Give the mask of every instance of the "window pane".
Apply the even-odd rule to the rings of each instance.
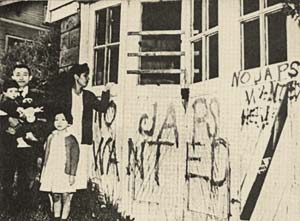
[[[96,40],[95,44],[97,45],[101,45],[105,44],[106,28],[106,9],[104,9],[97,12],[96,21]]]
[[[142,36],[141,49],[141,51],[180,51],[180,45],[181,41],[180,39],[180,35],[157,35],[159,36],[153,35],[149,35],[151,36]]]
[[[219,75],[219,67],[218,50],[218,34],[215,34],[209,37],[209,61],[208,59],[209,67],[209,79],[217,78]]]
[[[194,31],[198,31],[195,33],[194,32],[195,35],[202,32],[202,0],[194,0],[194,22],[193,27]]]
[[[271,64],[287,60],[287,43],[286,22],[286,15],[282,13],[276,13],[268,16],[268,40],[269,64]]]
[[[103,85],[104,83],[104,49],[100,49],[95,51],[95,73],[93,77],[93,85]]]
[[[214,27],[218,25],[218,0],[209,0],[209,28],[210,28]]]
[[[150,69],[154,70],[159,69],[180,69],[180,57],[178,56],[149,56],[147,57],[141,57],[141,69]]]
[[[20,44],[25,42],[25,40],[15,38],[11,37],[8,37],[7,40],[6,45],[7,43],[6,48],[6,50],[9,51],[15,46],[19,46]]]
[[[259,10],[259,0],[243,0],[243,14],[246,14]]]
[[[260,66],[260,43],[259,24],[259,20],[257,19],[243,24],[244,32],[244,69],[248,69]]]
[[[194,77],[193,81],[194,83],[199,82],[203,80],[202,71],[202,41],[197,42],[193,43],[194,47]]]
[[[111,9],[111,29],[112,31],[111,42],[119,42],[120,34],[120,6],[119,6]]]
[[[286,1],[282,0],[267,0],[267,6],[271,6],[274,5],[278,3],[283,3]]]
[[[119,53],[119,47],[113,47],[109,49],[110,58],[109,71],[109,82],[119,83],[118,82],[118,71]]]
[[[142,24],[142,30],[180,30],[181,28],[181,2],[179,1],[175,1],[173,2],[169,2],[147,3],[143,3]]]
[[[178,74],[141,74],[140,84],[179,84],[180,82],[180,75]]]

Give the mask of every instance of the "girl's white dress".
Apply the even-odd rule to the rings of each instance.
[[[67,132],[62,132],[54,131],[52,132],[53,136],[49,148],[50,149],[48,159],[46,164],[43,168],[40,181],[41,182],[40,191],[59,193],[76,192],[76,176],[75,179],[75,184],[70,185],[69,180],[70,175],[65,173],[66,156],[65,137],[71,134]]]

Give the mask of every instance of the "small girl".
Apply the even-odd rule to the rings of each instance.
[[[40,191],[51,192],[52,198],[50,196],[50,201],[53,202],[54,220],[67,220],[70,210],[71,200],[74,192],[76,192],[75,178],[79,159],[79,145],[75,137],[67,131],[72,118],[62,111],[55,113],[54,124],[55,130],[49,135],[45,144],[45,154],[42,172],[40,182],[41,182]]]

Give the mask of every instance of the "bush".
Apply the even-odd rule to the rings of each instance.
[[[12,47],[6,52],[1,60],[2,68],[2,74],[1,78],[4,80],[10,77],[12,73],[13,67],[18,63],[23,63],[29,66],[31,70],[33,76],[33,80],[31,81],[32,87],[44,91],[48,81],[52,79],[54,75],[58,73],[59,52],[60,48],[59,40],[60,38],[59,29],[55,26],[51,26],[48,32],[41,32],[34,38],[32,42],[28,41],[16,44]]]

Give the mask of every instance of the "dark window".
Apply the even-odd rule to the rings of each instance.
[[[209,0],[209,28],[210,28],[214,27],[218,25],[218,0]]]
[[[111,28],[112,33],[111,42],[119,42],[120,40],[120,7],[115,7],[110,11],[111,13]]]
[[[142,30],[180,30],[181,24],[181,2],[175,1],[174,2],[170,1],[169,2],[149,3],[143,3],[142,24]]]
[[[145,35],[147,36],[142,36],[142,40],[140,44],[141,48],[141,51],[145,52],[146,51],[180,51],[180,44],[181,42],[180,35]]]
[[[110,64],[109,71],[109,82],[113,82],[118,83],[118,72],[119,54],[119,47],[117,46],[115,47],[113,47],[109,48],[109,57],[110,61],[108,63]]]
[[[199,41],[194,43],[194,77],[193,81],[194,83],[198,82],[203,81],[202,70],[202,42],[201,40]]]
[[[268,22],[268,44],[269,64],[280,62],[287,60],[287,53],[286,22],[286,17],[287,16],[282,13],[276,13],[267,16]]]
[[[120,6],[103,9],[96,12],[96,25],[95,52],[95,72],[93,78],[93,85],[102,85],[111,82],[118,83],[118,72],[119,52],[120,30]]]
[[[6,36],[6,43],[5,48],[6,52],[10,51],[13,47],[18,46],[19,46],[24,43],[28,43],[33,41],[26,39],[18,37],[10,36]]]
[[[94,75],[93,82],[94,85],[103,85],[105,81],[104,76],[104,57],[105,59],[104,52],[104,48],[102,48],[100,49],[95,51],[95,71],[96,71]]]
[[[141,58],[141,68],[144,69],[158,70],[159,69],[180,69],[180,57],[178,56],[146,56]]]
[[[219,70],[218,63],[219,65],[218,58],[218,34],[215,34],[209,37],[209,79],[216,78],[219,76]]]
[[[259,0],[243,0],[243,14],[247,14],[252,12],[260,10],[259,9]]]
[[[96,39],[95,44],[97,45],[101,45],[105,44],[106,30],[106,15],[107,11],[105,10],[101,10],[97,13],[96,20]]]
[[[168,74],[162,73],[164,74],[157,73],[155,74],[141,74],[141,79],[140,84],[175,84],[179,84],[180,82],[180,75],[178,74]]]
[[[248,69],[253,68],[260,66],[260,42],[259,25],[259,21],[257,18],[256,20],[250,21],[243,24],[244,34],[244,69]]]
[[[194,0],[194,23],[193,25],[195,33],[193,34],[198,34],[202,32],[202,0]]]
[[[271,6],[279,3],[283,3],[286,1],[284,0],[267,0],[267,6]]]
[[[140,84],[180,84],[180,55],[179,55],[181,48],[181,37],[179,33],[171,34],[165,34],[163,33],[154,35],[150,34],[142,36],[140,44],[140,52],[155,52],[156,54],[141,55],[140,62],[141,60],[140,66],[142,73],[140,76]],[[166,1],[168,2],[146,3],[142,3],[142,31],[180,31],[181,27],[181,1]],[[164,52],[164,57],[159,53]]]
[[[214,28],[218,26],[218,0],[194,0],[194,14],[193,21],[194,27],[193,34],[192,45],[194,52],[194,57],[193,55],[194,62],[193,81],[194,83],[219,77],[218,69],[219,69],[218,65],[219,61],[218,54],[218,29]],[[197,31],[201,29],[201,32]]]

